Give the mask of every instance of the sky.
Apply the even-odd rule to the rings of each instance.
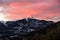
[[[31,19],[31,17],[41,20],[49,20],[56,21],[60,21],[60,0],[0,0],[0,20],[16,20],[30,17]],[[2,18],[2,16],[3,16],[3,17]]]

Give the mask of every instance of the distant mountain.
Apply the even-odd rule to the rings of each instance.
[[[60,26],[60,22],[55,23],[53,21],[37,20],[37,19],[27,18],[27,19],[16,20],[16,21],[7,21],[6,23],[0,22],[0,38],[1,40],[10,40],[11,38],[18,37],[20,39],[21,38],[21,40],[24,40],[20,37],[29,35],[28,36],[31,36],[32,34],[34,35],[34,34],[39,33],[41,36],[42,34],[46,34],[47,35],[48,34],[47,31],[51,31],[52,30],[53,31],[55,28],[57,28],[57,25]],[[43,37],[42,35],[40,38]],[[40,40],[39,37],[37,39],[39,39]],[[33,36],[32,36],[33,39]],[[47,33],[47,34],[46,33]],[[23,37],[24,38],[24,37]],[[27,40],[27,39],[26,39]],[[31,39],[32,40],[32,39]]]
[[[60,21],[60,17],[55,17],[47,19],[48,21],[52,21],[51,20],[55,22],[56,22]]]

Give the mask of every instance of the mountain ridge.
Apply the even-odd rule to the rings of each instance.
[[[38,33],[42,34],[40,33],[45,34],[47,32],[47,28],[49,31],[51,28],[54,29],[57,23],[60,23],[60,22],[57,22],[56,23],[52,21],[39,20],[35,19],[27,18],[29,19],[25,19],[13,21],[7,21],[4,25],[1,21],[0,24],[0,28],[1,32],[0,30],[0,36],[2,39],[3,40],[3,38],[7,39],[5,38],[12,38],[10,37],[15,38],[13,37],[18,36],[21,35],[19,36],[29,35],[30,33],[30,37],[33,33],[33,35],[38,32]]]

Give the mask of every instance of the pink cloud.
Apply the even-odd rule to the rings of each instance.
[[[6,13],[7,18],[11,19],[12,17],[12,20],[16,20],[14,18],[18,19],[26,17],[32,17],[41,19],[45,20],[43,19],[47,19],[55,17],[59,17],[60,15],[60,7],[59,0],[21,0],[23,1],[19,0],[17,0],[13,1],[15,0],[10,0],[9,3],[9,5],[6,5],[10,8],[12,9],[8,10],[5,10],[7,14]],[[8,3],[8,1],[6,2]],[[60,19],[59,18],[59,20],[60,20]]]

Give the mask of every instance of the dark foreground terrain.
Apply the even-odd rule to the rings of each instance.
[[[39,20],[35,19],[34,19],[29,18],[25,19],[14,21],[0,22],[0,40],[60,40],[60,21],[56,22],[56,23],[52,21]]]

